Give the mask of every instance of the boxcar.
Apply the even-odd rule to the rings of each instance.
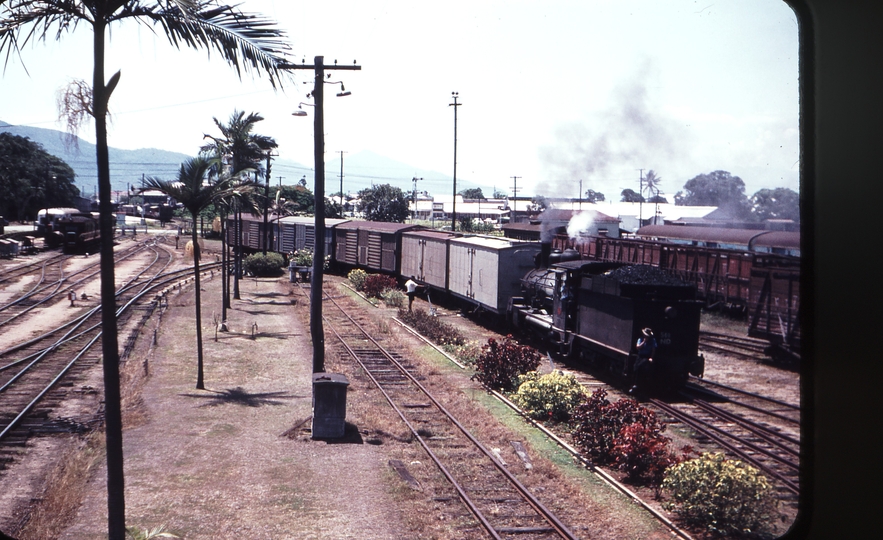
[[[539,243],[531,242],[522,242],[490,237],[473,236],[449,239],[448,290],[453,295],[497,314],[505,314],[511,297],[520,295],[521,280],[528,271],[534,268],[534,258],[540,251],[541,247]]]
[[[334,229],[335,252],[334,259],[336,263],[345,267],[359,268],[372,272],[379,272],[400,275],[401,233],[423,228],[417,225],[396,223],[361,221],[351,221],[337,225]]]
[[[273,250],[284,253],[289,253],[304,249],[314,250],[315,244],[315,217],[290,216],[277,219],[271,228],[273,234]],[[332,255],[332,251],[335,227],[350,220],[345,219],[325,218],[325,255]]]
[[[403,278],[415,276],[416,280],[440,291],[446,291],[448,287],[448,264],[449,240],[461,236],[454,233],[438,231],[420,230],[402,232],[401,263],[401,274]]]

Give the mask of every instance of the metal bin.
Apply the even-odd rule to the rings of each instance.
[[[319,372],[314,374],[312,379],[313,391],[312,439],[329,438],[340,438],[344,436],[346,411],[346,394],[349,383],[346,377],[341,374]]]

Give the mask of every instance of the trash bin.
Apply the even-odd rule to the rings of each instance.
[[[289,275],[290,283],[295,283],[297,279],[297,264],[292,260],[289,264]]]
[[[346,377],[339,373],[313,373],[313,397],[312,438],[339,438],[344,436],[346,411],[346,394],[349,383]]]

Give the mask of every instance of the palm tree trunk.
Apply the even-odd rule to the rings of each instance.
[[[226,216],[224,212],[221,212],[221,226],[222,248],[222,271],[221,275],[222,281],[222,323],[224,330],[226,330],[227,310],[229,306],[229,299],[228,295],[229,283],[228,275],[229,276],[228,268],[227,237]]]
[[[105,422],[107,466],[108,512],[108,539],[113,540],[125,540],[125,522],[124,479],[119,365],[115,288],[113,238],[113,222],[106,119],[108,101],[113,88],[105,86],[104,63],[105,50],[104,35],[106,26],[100,17],[95,17],[94,30],[93,110],[96,132],[96,154],[98,171],[100,227],[101,239],[100,257],[103,367],[105,398]]]
[[[241,299],[239,284],[241,268],[241,263],[242,245],[241,241],[242,235],[241,211],[238,207],[238,202],[235,212],[236,238],[236,248],[234,252],[234,277],[233,298],[237,300]]]
[[[192,234],[194,265],[194,274],[196,321],[197,359],[197,378],[196,389],[204,389],[203,364],[202,330],[201,325],[201,301],[200,278],[200,252],[195,224],[197,218],[197,214],[193,213],[194,225],[192,230]]]

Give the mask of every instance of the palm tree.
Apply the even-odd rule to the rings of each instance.
[[[234,110],[226,124],[213,117],[213,121],[221,133],[220,137],[205,134],[204,138],[213,141],[201,147],[201,152],[212,154],[220,158],[230,157],[230,177],[245,177],[250,171],[254,171],[256,182],[258,175],[266,174],[262,162],[268,152],[278,146],[273,138],[253,133],[255,124],[265,119],[258,113],[251,113],[247,115],[242,111]],[[253,214],[251,207],[254,201],[239,197],[234,206],[237,244],[235,252],[234,287],[233,299],[239,299],[239,279],[241,275],[241,250],[238,244],[241,227],[241,204],[247,202],[245,206]]]
[[[660,190],[659,185],[661,184],[662,178],[658,176],[653,170],[649,170],[644,180],[644,191],[651,195],[652,198],[655,198],[655,210],[653,223],[655,223],[655,217],[658,213],[658,199]]]
[[[196,224],[200,212],[223,198],[230,189],[228,180],[212,184],[206,181],[212,162],[202,157],[195,157],[183,163],[179,171],[177,181],[167,181],[151,176],[145,177],[142,190],[157,190],[173,198],[191,213],[193,220],[192,235],[194,266],[197,350],[197,389],[204,389],[202,333],[201,323],[200,252]]]
[[[77,29],[81,23],[90,26],[93,32],[93,76],[88,113],[94,118],[95,124],[101,239],[101,301],[103,322],[102,343],[105,392],[105,421],[108,473],[108,535],[111,540],[123,540],[125,536],[125,514],[121,420],[113,247],[113,214],[107,138],[107,114],[110,95],[121,79],[119,70],[108,80],[105,75],[105,38],[111,24],[131,20],[160,27],[172,45],[178,48],[183,44],[196,49],[214,50],[240,73],[244,69],[267,74],[274,88],[283,71],[280,67],[289,48],[282,33],[271,20],[210,0],[153,0],[6,0],[0,2],[0,54],[4,54],[7,62],[14,54],[19,56],[26,43],[60,38],[63,34]]]

